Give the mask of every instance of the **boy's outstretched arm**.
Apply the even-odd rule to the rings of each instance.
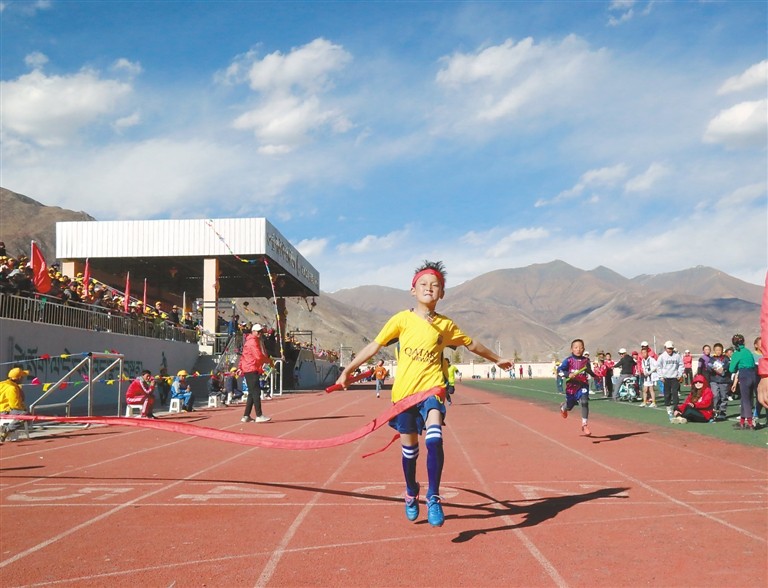
[[[512,360],[505,360],[501,358],[495,353],[477,341],[473,340],[471,344],[467,346],[467,349],[473,353],[494,363],[504,370],[510,369],[514,363]]]
[[[383,347],[374,340],[359,351],[354,360],[352,360],[344,369],[335,383],[346,389],[350,375],[361,365],[376,354]]]

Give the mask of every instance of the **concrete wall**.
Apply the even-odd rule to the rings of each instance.
[[[161,367],[167,367],[169,374],[174,374],[181,368],[193,373],[199,354],[197,345],[193,344],[93,331],[8,319],[0,319],[0,377],[4,379],[11,366],[20,365],[31,373],[23,389],[28,406],[42,394],[44,383],[56,383],[89,352],[112,352],[124,355],[124,373],[130,377],[135,377],[145,368],[157,374]],[[118,370],[112,370],[104,378],[105,382],[94,384],[94,405],[100,414],[116,414],[117,408],[118,387],[116,381],[110,384],[105,380],[119,380]],[[56,392],[50,402],[61,402],[67,400],[79,387],[74,384],[66,389]],[[207,379],[200,377],[200,383],[193,382],[195,394],[206,394]],[[85,399],[78,398],[72,411],[74,415],[84,415]],[[109,362],[105,360],[95,360],[97,370],[99,365],[106,367]],[[36,376],[42,384],[35,386],[29,383]],[[122,390],[123,395],[128,383],[123,383]],[[51,359],[40,359],[44,355],[49,355]],[[39,414],[52,414],[41,410]]]
[[[473,377],[483,379],[490,379],[492,376],[490,372],[492,364],[488,363],[477,363],[472,362],[455,364],[461,374],[462,379],[472,379]],[[528,367],[531,366],[533,378],[554,378],[554,362],[537,363],[522,362],[515,365],[515,377],[519,377],[519,367],[522,366],[524,372],[523,377],[528,379]],[[397,372],[397,364],[393,361],[385,361],[385,366],[388,370],[391,377],[395,377]],[[511,375],[507,372],[496,367],[496,379],[509,379]]]

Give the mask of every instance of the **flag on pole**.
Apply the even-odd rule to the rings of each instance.
[[[89,258],[86,258],[85,267],[83,277],[83,284],[84,290],[87,295],[88,292],[88,288],[90,284],[90,271]]]
[[[147,305],[147,280],[145,277],[144,280],[143,301],[143,307],[146,311]]]
[[[126,276],[126,282],[124,296],[124,311],[126,314],[129,312],[130,294],[130,272],[128,272]]]
[[[38,293],[44,294],[50,291],[52,286],[46,262],[41,251],[33,240],[31,243],[31,256],[33,275],[33,281],[35,288]]]

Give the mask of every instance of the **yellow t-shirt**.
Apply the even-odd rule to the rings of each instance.
[[[458,370],[456,366],[452,364],[447,368],[447,383],[452,386],[456,385],[455,384],[455,379],[456,373]]]
[[[410,395],[424,391],[437,386],[444,386],[445,379],[442,367],[442,351],[449,346],[466,346],[472,344],[472,339],[460,330],[452,320],[442,315],[435,314],[432,324],[409,309],[395,314],[383,327],[375,339],[378,344],[384,346],[398,340],[398,359],[397,372],[391,394],[392,401],[397,402]]]

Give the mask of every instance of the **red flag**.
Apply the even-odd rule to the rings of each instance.
[[[128,272],[126,278],[126,282],[124,296],[124,311],[126,314],[129,312],[130,294],[130,272]]]
[[[52,286],[46,262],[41,251],[34,241],[31,242],[31,255],[34,285],[37,292],[44,294],[50,291]]]
[[[146,309],[147,307],[147,280],[145,277],[144,281],[143,300],[143,308]]]
[[[86,295],[88,292],[88,288],[90,284],[90,271],[89,258],[87,258],[85,264],[83,279],[83,284]]]

